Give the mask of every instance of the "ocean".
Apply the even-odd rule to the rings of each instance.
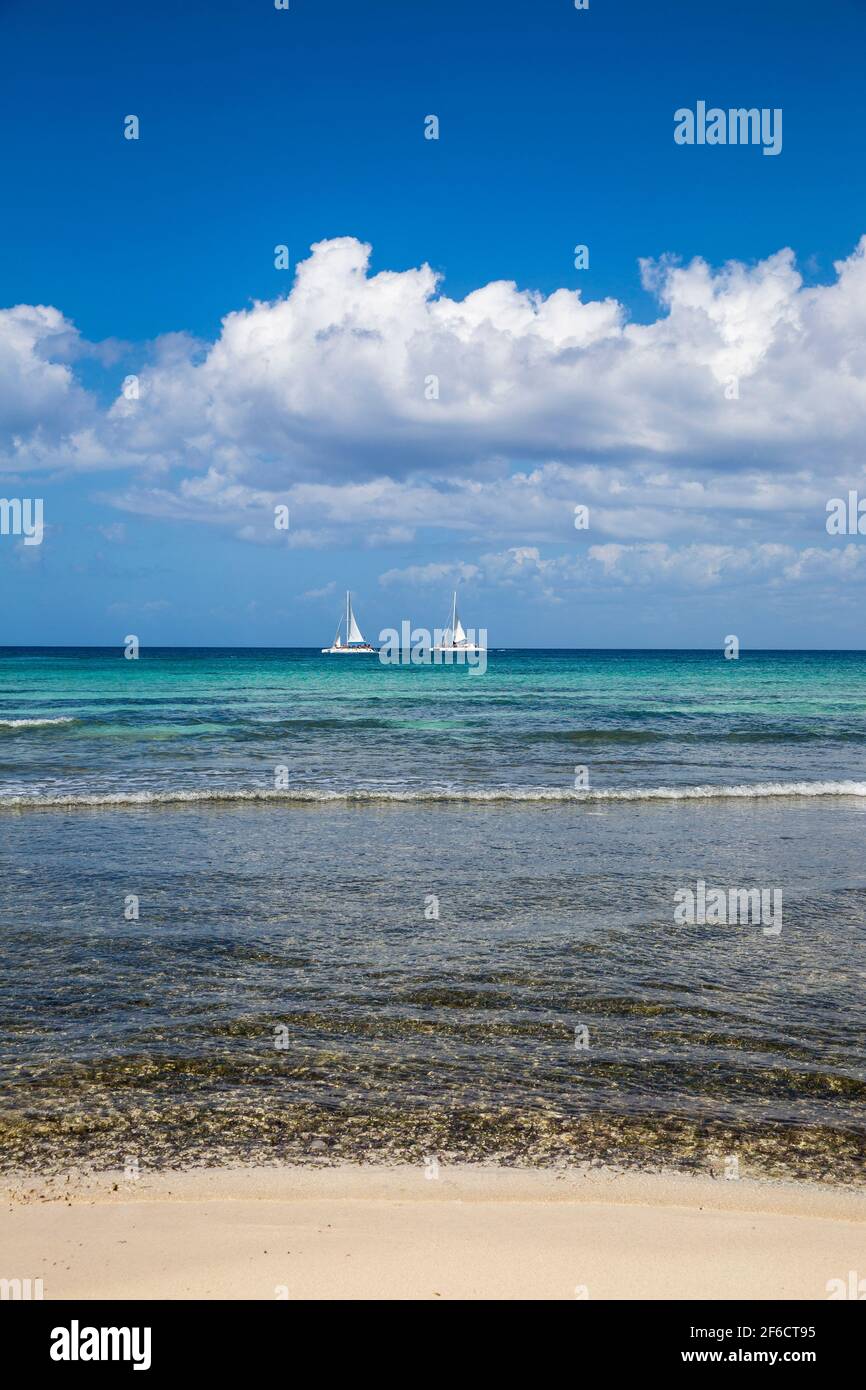
[[[0,649],[0,1144],[6,1169],[149,1168],[209,1163],[492,1160],[517,1164],[614,1164],[858,1183],[863,1181],[866,1019],[864,950],[866,789],[866,653],[722,652],[491,651],[482,676],[458,667],[382,666],[375,657],[326,657],[309,650],[144,649],[135,661],[115,649]],[[703,891],[779,893],[780,921],[678,919],[676,904]]]

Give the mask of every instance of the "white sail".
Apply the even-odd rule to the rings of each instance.
[[[346,591],[346,599],[345,614],[340,620],[335,638],[330,647],[322,648],[322,654],[375,654],[377,649],[365,641],[353,613],[350,592]],[[346,635],[344,642],[341,635],[344,623]]]
[[[466,641],[466,634],[463,628],[457,612],[456,598],[457,597],[455,589],[453,596],[452,612],[450,628],[450,642],[452,646]]]
[[[347,643],[363,643],[364,639],[362,634],[355,619],[351,604],[350,598],[347,594]]]
[[[470,640],[463,626],[457,611],[457,594],[456,589],[453,593],[451,613],[448,620],[448,624],[443,633],[439,644],[433,647],[434,652],[449,652],[456,655],[479,652],[483,649],[474,639]]]

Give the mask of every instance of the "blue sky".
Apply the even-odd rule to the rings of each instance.
[[[693,5],[555,1],[422,5],[291,0],[291,5],[193,3],[141,6],[0,3],[0,40],[8,60],[0,97],[0,307],[48,306],[0,320],[0,496],[44,498],[46,534],[40,547],[0,536],[1,643],[116,643],[131,630],[150,643],[318,643],[331,635],[341,590],[350,585],[369,634],[403,619],[438,624],[458,582],[467,621],[486,626],[494,645],[714,646],[736,631],[745,645],[862,647],[863,537],[828,537],[825,500],[866,483],[863,473],[866,295],[859,239],[865,233],[862,76],[866,15],[860,2]],[[697,103],[783,109],[783,150],[675,145],[673,112]],[[292,506],[290,535],[276,535],[267,518],[279,499]],[[140,377],[141,400],[116,406],[128,375]],[[442,395],[424,411],[424,381],[434,372]],[[574,531],[573,504],[590,505],[590,529]],[[127,114],[139,115],[140,140],[122,138]],[[289,246],[290,270],[274,268],[275,245]],[[438,115],[440,139],[424,140],[424,118]],[[574,245],[589,246],[589,269],[574,268]],[[722,397],[728,378],[737,377],[739,398]]]

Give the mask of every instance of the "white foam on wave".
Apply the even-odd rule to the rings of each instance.
[[[603,790],[573,794],[576,799],[603,800],[657,800],[726,799],[784,797],[849,796],[866,797],[866,782],[846,781],[807,782],[803,781],[724,785],[705,784],[692,787],[667,787]]]
[[[223,789],[149,790],[84,794],[46,792],[0,795],[0,809],[99,807],[141,807],[178,804],[262,802],[314,804],[339,803],[421,803],[428,802],[471,803],[596,803],[600,801],[669,801],[837,796],[866,798],[866,782],[828,781],[642,788],[579,791],[555,788],[374,790],[360,789],[344,791],[310,788],[284,789]]]
[[[10,719],[0,718],[0,727],[9,728],[25,728],[67,724],[75,722],[72,717],[26,718]]]

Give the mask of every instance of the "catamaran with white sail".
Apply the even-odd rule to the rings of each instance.
[[[321,649],[322,654],[350,654],[355,653],[376,654],[377,649],[365,641],[354,615],[350,592],[347,590],[345,615],[340,619],[334,641],[330,647]],[[341,635],[345,621],[346,638],[344,643]]]
[[[441,643],[433,646],[432,650],[438,652],[469,653],[477,653],[486,649],[469,640],[460,620],[457,610],[457,594],[455,589],[453,596],[452,608],[448,627],[444,631]]]

